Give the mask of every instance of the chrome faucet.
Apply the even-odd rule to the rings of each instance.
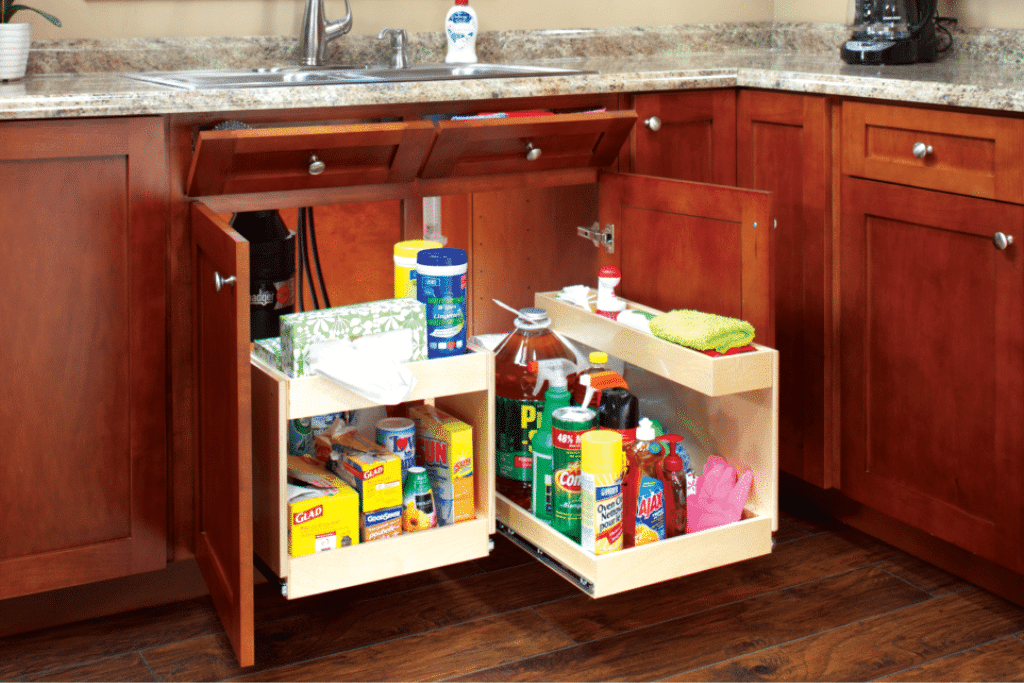
[[[324,0],[306,0],[300,36],[300,53],[303,66],[319,66],[323,64],[327,45],[330,41],[349,32],[352,26],[352,18],[349,0],[345,0],[346,14],[341,20],[328,21],[325,16]]]
[[[404,29],[384,28],[377,37],[381,40],[390,35],[392,53],[391,64],[393,68],[398,69],[407,68],[409,64],[408,58],[406,52],[406,47],[408,39],[407,33]]]

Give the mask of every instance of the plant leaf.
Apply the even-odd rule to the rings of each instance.
[[[61,23],[59,19],[49,13],[24,5],[7,4],[12,0],[4,0],[6,7],[4,11],[3,23],[10,23],[11,18],[20,10],[26,10],[35,12],[46,19],[57,27],[61,27]]]

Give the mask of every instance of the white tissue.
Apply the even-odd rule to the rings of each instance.
[[[581,284],[563,287],[556,295],[556,300],[562,300],[589,311],[590,310],[591,289],[586,285]]]
[[[403,363],[413,355],[413,336],[410,330],[402,329],[375,335],[368,335],[352,340],[338,340],[314,345],[310,350],[310,366],[314,373],[324,377],[380,405],[395,405],[405,400],[416,386],[416,377]]]

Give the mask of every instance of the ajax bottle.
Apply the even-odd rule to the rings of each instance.
[[[536,373],[538,377],[533,391],[538,392],[546,380],[549,387],[544,395],[543,411],[538,427],[531,440],[533,460],[533,471],[531,511],[537,518],[551,525],[553,518],[552,415],[556,409],[569,406],[568,376],[576,370],[575,364],[563,358],[530,362],[528,371]]]
[[[543,380],[539,391],[535,392],[538,381],[536,373],[528,371],[528,362],[562,358],[575,364],[575,353],[550,330],[550,319],[544,309],[530,307],[518,311],[514,330],[505,337],[495,350],[495,426],[496,488],[498,492],[524,509],[530,509],[533,478],[532,439],[543,411]],[[575,375],[569,375],[569,381],[575,380]]]
[[[595,430],[583,434],[581,438],[581,547],[595,554],[603,554],[623,549],[622,524],[622,441],[620,433],[604,430]]]
[[[636,431],[636,440],[630,444],[626,453],[627,474],[624,489],[624,544],[626,548],[665,539],[666,535],[665,522],[664,483],[657,474],[657,467],[660,463],[662,447],[656,442],[653,424],[649,418],[642,418]]]

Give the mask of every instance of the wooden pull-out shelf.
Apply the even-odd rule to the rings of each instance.
[[[778,351],[766,348],[732,356],[712,357],[659,339],[554,299],[554,293],[535,294],[535,305],[548,311],[553,328],[571,339],[624,360],[630,389],[640,398],[642,413],[657,418],[667,431],[682,434],[695,472],[699,475],[709,455],[718,454],[739,472],[754,471],[753,487],[740,521],[700,532],[599,556],[593,555],[503,496],[497,495],[497,518],[505,535],[535,555],[595,598],[714,568],[769,553],[778,517]],[[630,302],[630,308],[645,308]]]
[[[476,519],[427,531],[294,558],[288,555],[286,477],[287,423],[290,419],[369,407],[376,404],[321,377],[290,378],[253,356],[252,361],[254,551],[286,585],[286,596],[291,599],[488,556],[490,535],[495,529],[493,450],[494,368],[493,353],[470,345],[470,352],[460,356],[408,363],[418,382],[409,400],[432,399],[438,407],[473,425]]]

